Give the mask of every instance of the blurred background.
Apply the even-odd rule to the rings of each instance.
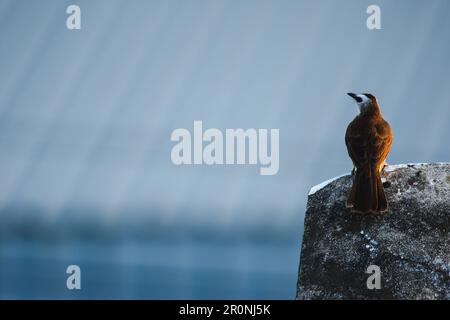
[[[0,298],[29,298],[276,299],[294,299],[307,192],[314,185],[352,169],[344,144],[344,129],[356,114],[356,107],[345,92],[371,92],[377,96],[386,119],[392,124],[395,138],[388,163],[449,161],[450,110],[449,88],[450,78],[450,1],[375,0],[381,9],[382,30],[367,30],[367,7],[375,1],[227,0],[38,0],[0,0]],[[205,128],[280,128],[280,170],[276,176],[260,176],[258,166],[174,166],[170,159],[170,133],[179,127],[193,131],[193,120],[202,120]],[[66,7],[72,3],[81,6],[82,30],[69,31],[66,27]],[[73,263],[82,269],[82,291],[68,291],[66,268]]]

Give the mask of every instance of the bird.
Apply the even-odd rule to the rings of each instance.
[[[382,116],[379,104],[376,97],[369,93],[358,94],[352,93],[346,93],[356,101],[358,107],[359,113],[347,127],[345,135],[345,141],[348,153],[353,163],[353,184],[349,195],[346,202],[346,207],[351,209],[351,212],[360,213],[384,213],[389,210],[388,203],[381,177],[381,172],[386,164],[385,161],[390,151],[393,139],[392,129],[390,125]]]

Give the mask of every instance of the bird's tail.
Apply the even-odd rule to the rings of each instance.
[[[366,166],[357,170],[349,197],[348,197],[346,205],[351,208],[353,212],[359,212],[363,213],[374,212],[374,213],[385,212],[388,210],[388,205],[387,200],[381,178],[380,172],[376,167]]]

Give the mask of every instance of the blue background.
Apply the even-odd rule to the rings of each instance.
[[[305,206],[309,188],[322,181],[351,170],[343,139],[346,126],[356,114],[356,108],[345,92],[371,92],[378,97],[384,116],[393,126],[394,138],[389,163],[449,161],[450,153],[448,146],[450,111],[450,36],[450,1],[272,0],[172,0],[156,1],[122,0],[68,1],[46,0],[0,0],[0,298],[250,298],[293,299],[295,294]],[[280,128],[280,170],[276,176],[259,176],[259,166],[174,166],[170,159],[170,133],[177,128],[193,129],[193,120],[202,120],[205,128]],[[82,269],[82,291],[66,290],[66,266],[77,263]],[[66,28],[66,6],[77,3],[82,11],[82,30],[72,32]],[[373,3],[381,7],[382,30],[371,31],[366,28],[366,8]]]

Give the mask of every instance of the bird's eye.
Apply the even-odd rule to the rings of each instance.
[[[356,97],[355,100],[359,103],[363,102],[363,99],[359,97]]]

